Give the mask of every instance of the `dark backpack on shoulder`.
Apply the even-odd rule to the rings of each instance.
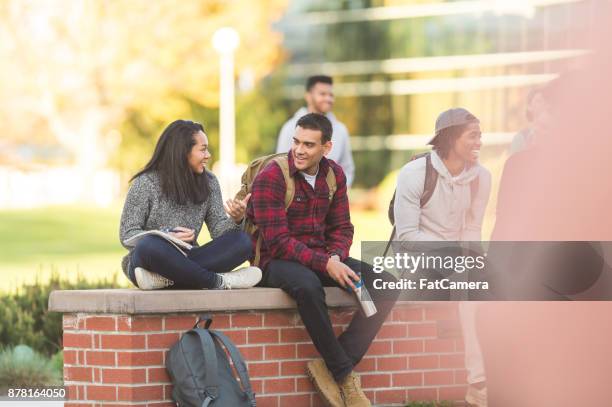
[[[203,314],[198,320],[192,329],[184,333],[180,339],[170,350],[166,362],[166,366],[173,384],[172,399],[180,406],[207,407],[256,407],[255,395],[252,389],[244,360],[236,347],[223,333],[209,329],[213,319],[209,316]],[[231,359],[238,376],[239,382],[235,378],[232,368],[229,363],[226,351]],[[205,327],[199,329],[198,325],[205,320]]]
[[[422,153],[412,156],[411,161],[424,157],[426,161],[424,185],[423,193],[420,199],[420,207],[423,208],[431,198],[436,188],[438,177],[438,173],[433,166],[431,160],[431,151]],[[396,195],[396,191],[395,190],[393,196],[389,204],[388,213],[388,217],[390,222],[393,227],[390,237],[385,249],[383,256],[386,256],[396,232],[394,210],[394,203]],[[478,189],[479,183],[479,177],[476,177],[470,184],[471,199],[472,203]]]

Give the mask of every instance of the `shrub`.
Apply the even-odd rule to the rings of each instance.
[[[111,279],[106,279],[94,282],[85,280],[82,276],[78,277],[76,282],[62,279],[55,273],[48,281],[25,285],[14,293],[0,294],[0,342],[0,347],[16,346],[22,344],[27,345],[43,355],[50,356],[61,350],[62,324],[62,315],[58,313],[48,313],[48,298],[52,290],[111,288],[119,287],[116,275]]]
[[[14,348],[5,350],[0,353],[0,388],[4,389],[13,387],[39,387],[59,385],[62,383],[61,376],[48,359],[23,344]]]

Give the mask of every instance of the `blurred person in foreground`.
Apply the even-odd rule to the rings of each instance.
[[[345,125],[339,121],[332,112],[334,102],[333,85],[333,81],[331,77],[323,75],[316,75],[308,78],[306,84],[306,92],[304,96],[307,106],[299,109],[290,120],[287,121],[282,127],[278,137],[276,153],[284,153],[290,150],[293,143],[293,137],[297,121],[303,116],[308,113],[316,113],[325,115],[332,122],[333,132],[333,144],[329,152],[326,157],[338,163],[343,170],[347,179],[347,187],[351,187],[354,179],[355,167],[351,150],[349,133]]]
[[[447,241],[480,242],[482,223],[491,188],[491,173],[479,164],[478,159],[482,144],[480,122],[476,117],[464,108],[454,108],[442,112],[438,117],[435,124],[435,135],[429,143],[434,148],[431,152],[406,164],[400,171],[397,182],[394,210],[396,226],[396,235],[393,239],[403,242],[426,242]],[[486,382],[485,371],[475,326],[476,303],[460,302],[459,310],[465,346],[465,358],[469,387],[465,398],[469,406],[486,407]],[[436,174],[433,184],[429,180],[430,174]]]
[[[287,184],[280,165],[276,162],[269,163],[257,176],[252,186],[252,198],[247,209],[247,217],[259,227],[253,238],[255,243],[262,236],[260,266],[263,270],[262,286],[280,288],[295,300],[304,325],[322,359],[311,361],[307,364],[307,372],[318,392],[328,405],[335,407],[367,407],[372,405],[361,388],[359,376],[353,370],[365,354],[395,302],[398,293],[384,293],[380,290],[370,292],[378,313],[368,317],[358,310],[354,315],[347,329],[337,338],[332,327],[323,287],[340,287],[355,291],[355,284],[361,280],[371,288],[374,278],[389,282],[395,279],[388,273],[374,274],[371,266],[348,256],[352,242],[354,229],[350,217],[345,174],[341,167],[325,157],[332,147],[332,124],[323,114],[310,113],[298,119],[293,138],[293,145],[287,155],[289,174],[294,179],[295,197],[287,209],[284,204]],[[336,191],[332,191],[326,180],[331,176],[335,178]]]
[[[256,267],[246,267],[230,273],[236,267],[249,259],[253,251],[250,236],[239,229],[249,197],[243,201],[229,200],[224,211],[218,179],[206,167],[211,156],[207,136],[201,124],[185,120],[176,120],[164,130],[157,143],[152,157],[142,170],[132,177],[120,221],[120,241],[130,251],[122,260],[122,269],[131,282],[138,287],[145,290],[166,288],[189,289],[224,289],[252,287],[261,280],[261,271]],[[191,250],[182,250],[160,236],[146,235],[133,246],[124,243],[127,239],[148,230],[159,230],[194,246]],[[197,238],[204,222],[214,240],[200,247],[197,243]]]
[[[562,76],[555,86],[552,107],[552,130],[538,140],[537,147],[514,155],[508,159],[501,179],[496,221],[492,241],[612,241],[612,192],[610,176],[612,172],[610,122],[612,115],[612,50],[609,45],[612,32],[610,5],[601,1],[589,34],[593,34],[592,53],[584,70]],[[581,302],[500,302],[487,304],[477,317],[479,338],[483,351],[487,375],[490,405],[497,407],[588,406],[610,405],[610,368],[612,364],[612,301]],[[586,270],[577,266],[574,271],[580,276]]]

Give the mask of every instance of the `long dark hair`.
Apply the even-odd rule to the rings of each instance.
[[[207,199],[210,190],[207,172],[200,174],[193,173],[188,164],[188,156],[195,143],[194,135],[200,131],[204,132],[203,126],[196,122],[185,120],[176,120],[166,127],[157,143],[152,157],[142,170],[135,174],[130,181],[145,173],[156,172],[160,179],[163,194],[180,205],[184,205],[188,203],[201,204]]]

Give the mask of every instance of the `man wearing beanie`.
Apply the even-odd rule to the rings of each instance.
[[[443,112],[438,116],[435,126],[435,135],[428,143],[433,146],[433,151],[406,164],[401,170],[398,177],[394,209],[396,232],[394,240],[406,242],[459,241],[480,241],[482,223],[491,188],[491,173],[480,165],[478,161],[481,145],[481,132],[479,120],[465,108],[453,108]],[[466,396],[467,405],[482,407],[486,406],[486,388],[483,361],[475,330],[475,303],[463,302],[459,308],[465,344],[466,365],[470,387]]]

